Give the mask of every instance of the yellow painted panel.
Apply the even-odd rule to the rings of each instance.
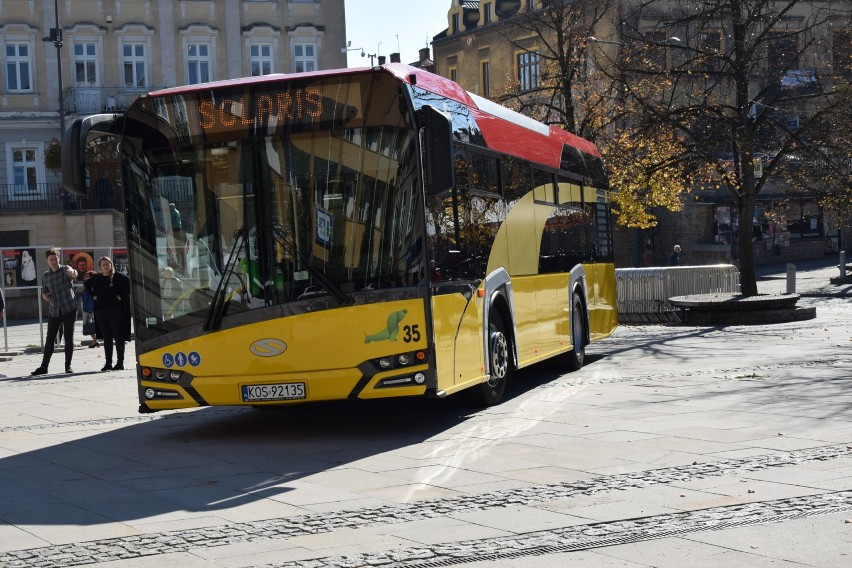
[[[539,338],[539,316],[537,308],[536,293],[538,277],[529,276],[529,277],[512,278],[512,286],[514,319],[519,362],[519,366],[524,366],[536,358],[536,351]]]
[[[458,383],[484,376],[484,363],[481,306],[481,300],[474,295],[470,301],[461,294],[444,294],[433,297],[434,335],[439,389],[446,390]]]
[[[323,400],[347,397],[361,376],[357,366],[367,360],[398,353],[424,349],[428,346],[423,300],[405,300],[394,302],[362,305],[282,318],[201,335],[139,356],[141,366],[164,367],[166,362],[173,362],[171,368],[186,371],[194,376],[193,385],[211,404],[239,404],[239,383],[264,384],[274,382],[306,382],[309,400]],[[275,356],[269,349],[269,345],[282,351]]]
[[[590,329],[591,336],[593,340],[609,336],[614,331],[618,324],[616,289],[614,264],[609,263],[583,264],[587,277],[587,289]]]
[[[499,228],[494,241],[487,265],[487,274],[500,267],[503,267],[513,276],[538,274],[541,239],[546,222],[554,206],[535,204],[533,192],[529,192],[511,206],[506,218]],[[552,187],[550,193],[552,199]]]
[[[554,186],[548,182],[547,184],[535,187],[533,191],[534,197],[536,201],[544,202],[549,203],[555,203]]]
[[[568,298],[569,274],[550,274],[516,278],[512,280],[519,359],[520,366],[526,366],[554,354],[570,349],[570,305]]]
[[[570,314],[569,287],[570,273],[541,275],[536,277],[537,285],[537,303],[539,326],[539,355],[557,352],[570,348]]]
[[[576,204],[581,202],[582,198],[582,192],[583,190],[579,184],[576,184],[564,182],[560,182],[558,185],[559,191],[558,195],[560,204],[565,205],[573,203]]]

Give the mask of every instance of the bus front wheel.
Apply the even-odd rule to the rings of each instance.
[[[501,401],[512,373],[511,339],[507,336],[505,323],[499,313],[492,312],[489,327],[488,353],[490,372],[488,380],[472,388],[470,393],[477,404],[484,406],[493,406]]]
[[[572,349],[567,354],[567,366],[570,371],[575,371],[581,369],[584,363],[586,339],[586,321],[582,301],[578,293],[574,293],[572,299],[571,322],[571,329]]]

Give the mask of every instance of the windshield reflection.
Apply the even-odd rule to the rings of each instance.
[[[379,97],[381,107],[364,111],[377,123],[323,131],[268,135],[196,145],[155,148],[127,154],[126,167],[129,238],[137,324],[140,340],[152,339],[164,333],[198,325],[211,330],[228,324],[229,319],[267,308],[282,316],[369,301],[370,294],[401,296],[417,293],[414,287],[424,280],[423,228],[415,136],[405,104],[401,104],[394,85],[394,97]]]

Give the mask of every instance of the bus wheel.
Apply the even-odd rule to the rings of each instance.
[[[572,350],[567,353],[567,365],[570,371],[575,371],[580,369],[584,365],[585,352],[586,322],[582,302],[578,293],[574,293],[572,301],[571,320]]]
[[[476,403],[483,406],[491,406],[499,403],[502,399],[512,374],[512,366],[511,343],[505,332],[506,328],[502,318],[498,312],[492,312],[489,328],[489,334],[488,353],[490,369],[489,380],[471,389],[471,394]]]

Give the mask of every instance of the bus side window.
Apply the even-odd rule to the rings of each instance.
[[[502,193],[506,201],[510,206],[529,192],[532,188],[532,175],[529,163],[517,158],[509,157],[504,157],[501,163],[501,167]]]

